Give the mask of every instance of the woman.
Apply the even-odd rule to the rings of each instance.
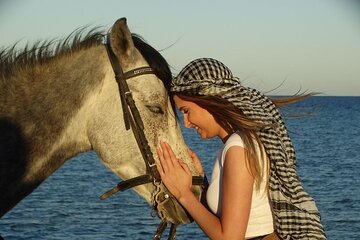
[[[324,231],[320,221],[320,216],[313,200],[304,190],[296,173],[295,160],[295,153],[283,121],[276,107],[285,104],[298,101],[307,96],[298,96],[281,100],[271,100],[256,90],[242,86],[239,81],[223,63],[211,58],[202,58],[190,62],[173,81],[170,92],[177,107],[183,114],[185,128],[194,128],[203,139],[219,137],[224,144],[215,162],[211,179],[206,195],[207,204],[203,205],[191,191],[191,173],[187,165],[175,157],[170,147],[166,142],[161,142],[157,152],[160,161],[158,169],[165,185],[189,213],[208,237],[214,239],[326,239]],[[193,152],[189,151],[199,172],[203,175],[203,170],[199,160]]]

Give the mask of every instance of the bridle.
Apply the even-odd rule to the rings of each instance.
[[[115,78],[118,85],[123,112],[124,121],[126,130],[131,128],[145,163],[147,169],[146,174],[142,175],[122,181],[115,187],[105,193],[100,197],[102,200],[107,198],[113,194],[122,191],[141,185],[151,183],[155,186],[155,190],[152,195],[152,203],[160,219],[162,220],[153,238],[154,239],[160,239],[162,234],[166,228],[167,224],[165,217],[161,212],[161,208],[162,210],[170,199],[170,197],[173,198],[171,194],[162,183],[161,178],[156,166],[156,163],[144,132],[144,125],[126,80],[137,76],[155,73],[151,67],[142,67],[131,70],[124,73],[118,59],[111,48],[109,35],[107,35],[105,47],[106,45],[108,56],[115,74]],[[171,223],[171,227],[168,239],[175,239],[176,230],[177,224]],[[193,176],[192,183],[194,185],[202,185],[204,181],[203,177],[199,176]]]

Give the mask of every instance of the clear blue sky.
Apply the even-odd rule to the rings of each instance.
[[[20,40],[19,46],[39,40],[65,37],[75,29],[85,25],[110,27],[119,17],[127,17],[131,31],[140,34],[149,43],[161,52],[171,65],[175,75],[187,62],[200,57],[213,57],[222,61],[232,69],[233,73],[243,80],[244,85],[254,87],[262,91],[268,91],[278,86],[285,81],[280,88],[272,92],[272,94],[294,94],[298,89],[321,92],[325,95],[345,95],[360,96],[360,3],[356,0],[303,0],[299,1],[289,0],[265,0],[251,1],[237,0],[229,1],[193,0],[171,1],[161,0],[145,1],[133,0],[129,1],[111,0],[98,1],[92,0],[0,0],[0,47],[7,47]]]

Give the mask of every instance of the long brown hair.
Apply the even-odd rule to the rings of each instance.
[[[250,173],[254,177],[255,187],[258,191],[263,178],[266,177],[266,186],[268,186],[270,164],[268,158],[265,153],[263,145],[258,135],[259,130],[266,127],[271,127],[273,126],[261,123],[249,118],[238,108],[230,102],[220,97],[204,95],[196,95],[180,93],[175,93],[178,97],[184,100],[193,102],[208,111],[222,128],[229,133],[239,132],[246,147],[246,164]],[[298,94],[290,97],[272,98],[271,99],[275,106],[280,107],[300,101],[312,95],[312,93],[308,94]],[[265,176],[262,168],[266,167]],[[258,146],[260,150],[260,156],[257,150]]]

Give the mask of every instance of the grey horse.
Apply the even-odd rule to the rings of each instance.
[[[44,42],[18,52],[13,47],[0,51],[0,218],[30,193],[69,159],[79,153],[92,150],[96,152],[103,164],[124,180],[143,175],[147,170],[132,131],[125,131],[123,113],[117,84],[104,44],[104,34],[93,29],[84,36],[83,31],[74,32],[66,39],[58,43]],[[185,144],[167,91],[172,77],[167,63],[159,53],[138,36],[130,32],[124,18],[116,21],[109,33],[112,49],[118,59],[124,72],[137,68],[150,66],[156,73],[137,76],[127,80],[134,100],[144,124],[144,132],[153,154],[161,139],[171,144],[177,156],[189,165],[194,176],[198,174],[187,153]],[[175,199],[170,198],[168,203],[161,209],[163,221],[179,224],[189,223],[190,219]],[[155,204],[153,198],[154,192],[158,187],[151,183],[135,187],[135,191],[151,204]],[[200,197],[201,187],[193,187],[194,192]],[[167,189],[161,183],[160,191]],[[154,160],[158,160],[155,153]]]

